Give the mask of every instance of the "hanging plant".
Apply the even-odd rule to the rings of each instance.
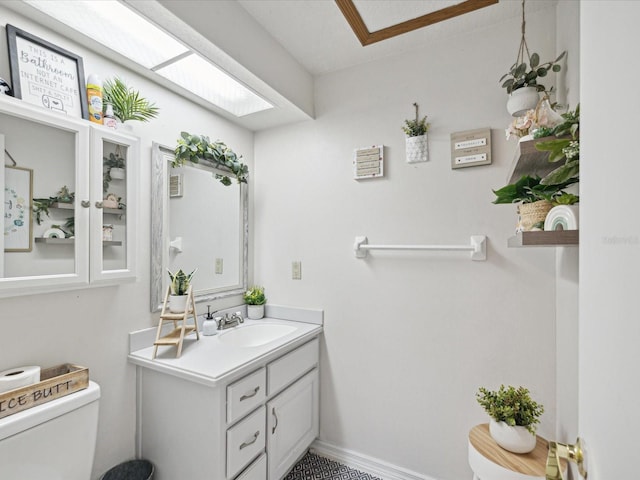
[[[248,169],[247,165],[240,162],[240,157],[237,156],[235,152],[221,141],[211,142],[207,136],[190,134],[186,132],[181,132],[181,138],[179,138],[175,150],[175,157],[172,163],[172,167],[178,167],[183,165],[188,161],[197,165],[202,160],[212,163],[217,167],[228,170],[233,173],[238,183],[247,183]],[[216,174],[215,178],[219,180],[223,185],[227,186],[232,183],[228,175]]]

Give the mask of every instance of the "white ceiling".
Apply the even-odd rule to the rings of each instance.
[[[496,4],[377,43],[362,47],[334,0],[238,0],[239,4],[307,70],[314,75],[319,75],[393,55],[440,43],[451,37],[463,35],[474,30],[484,29],[513,18],[521,16],[521,0],[502,0]],[[355,4],[370,32],[408,20],[460,2],[463,0],[354,0]],[[526,4],[526,14],[556,5],[557,0],[530,0]]]

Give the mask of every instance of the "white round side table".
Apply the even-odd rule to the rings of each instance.
[[[548,451],[548,441],[538,435],[536,446],[532,452],[525,454],[516,454],[508,451],[498,446],[489,433],[489,424],[481,424],[472,428],[469,433],[469,465],[474,473],[473,480],[545,480],[545,470]],[[566,470],[566,462],[563,461],[563,470]]]

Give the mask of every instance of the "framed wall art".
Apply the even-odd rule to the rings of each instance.
[[[83,63],[82,58],[49,42],[22,30],[8,23],[6,27],[9,55],[11,78],[14,96],[32,104],[42,106],[51,110],[80,118],[88,119],[88,110]]]
[[[32,193],[33,173],[32,169],[12,166],[5,166],[4,199],[4,252],[28,252],[32,250]]]

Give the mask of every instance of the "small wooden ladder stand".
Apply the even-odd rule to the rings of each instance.
[[[199,334],[197,328],[197,315],[191,286],[189,286],[187,293],[186,307],[184,312],[180,313],[170,313],[168,307],[169,296],[171,292],[171,287],[168,288],[166,292],[158,326],[152,359],[156,357],[158,346],[169,346],[173,345],[177,346],[176,358],[180,357],[182,349],[184,337],[190,333],[195,331],[196,339],[199,340]],[[165,321],[172,321],[174,325],[174,329],[166,335],[161,337],[162,328]],[[187,325],[187,319],[191,314],[193,318],[193,325]],[[180,326],[177,322],[181,322]]]

